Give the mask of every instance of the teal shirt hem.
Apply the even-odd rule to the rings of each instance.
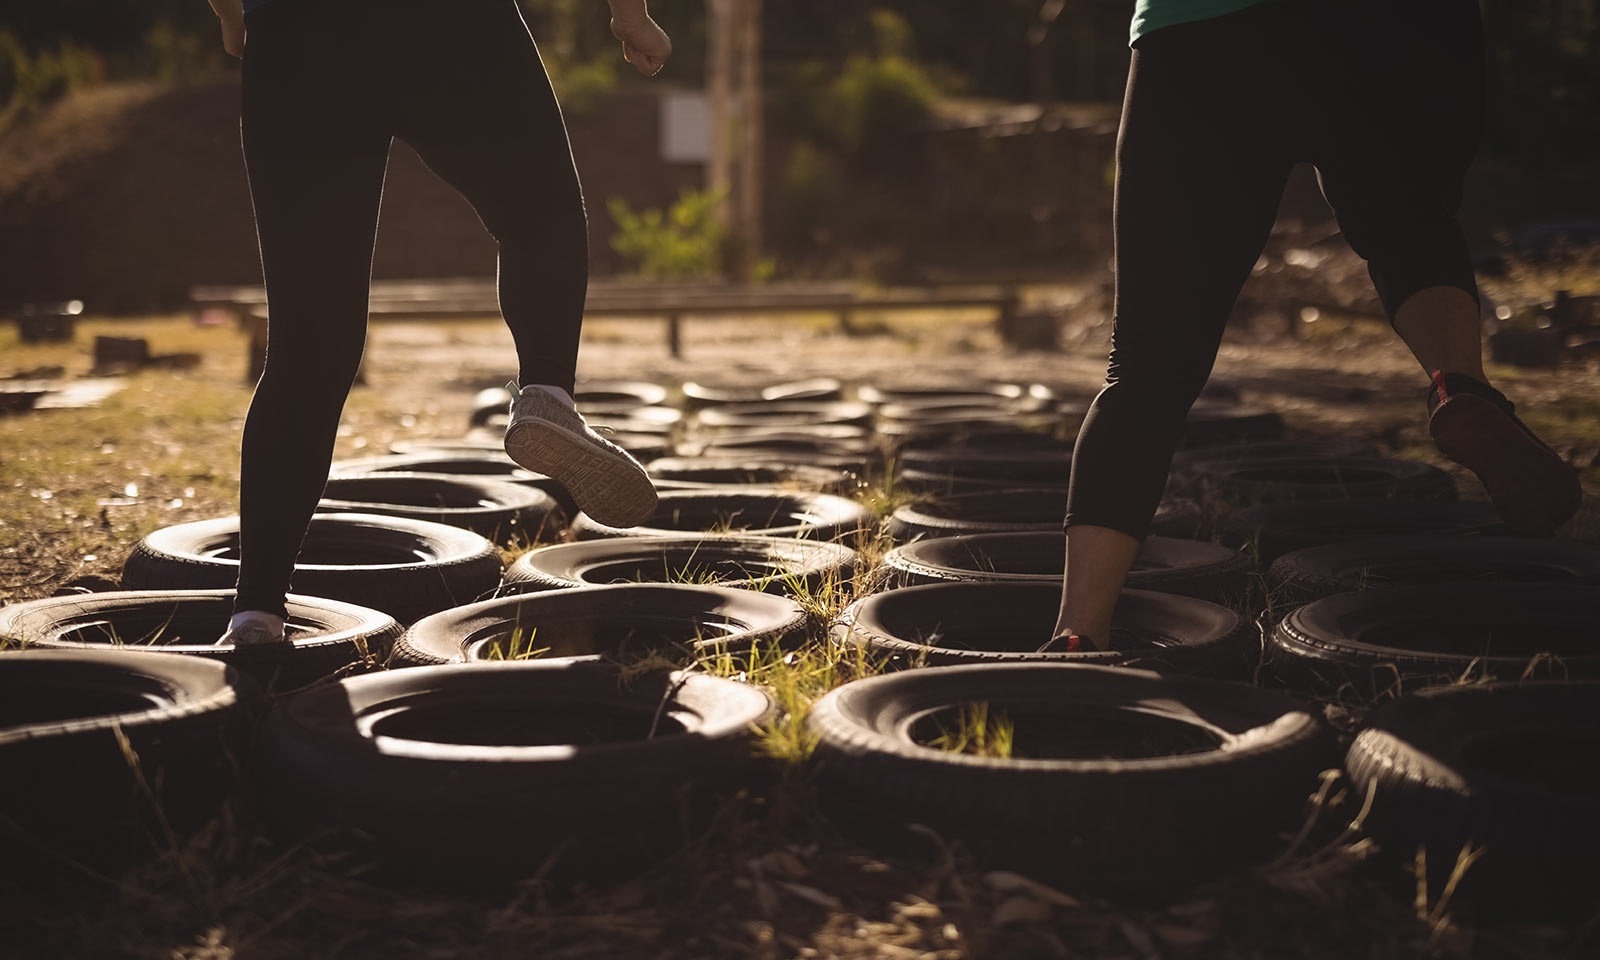
[[[1130,46],[1142,36],[1166,26],[1214,18],[1256,5],[1265,0],[1138,0],[1130,27]]]

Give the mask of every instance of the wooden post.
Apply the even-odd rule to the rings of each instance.
[[[682,354],[681,333],[681,314],[677,311],[670,311],[667,316],[667,343],[670,356],[675,359],[681,359]]]
[[[726,229],[732,227],[732,138],[734,119],[732,90],[734,69],[733,42],[735,0],[708,0],[707,94],[710,119],[710,154],[706,167],[705,187],[709,192],[720,193],[723,199],[718,207],[718,219]]]
[[[763,240],[763,215],[764,121],[761,60],[762,0],[740,0],[740,120],[741,145],[740,149],[738,223],[741,280],[750,281],[760,258]]]

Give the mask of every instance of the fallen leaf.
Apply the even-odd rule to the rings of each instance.
[[[1082,906],[1081,901],[1061,891],[1038,882],[1020,874],[1008,871],[994,871],[984,875],[984,882],[999,893],[1016,893],[1025,894],[1042,901],[1069,908],[1077,908]]]

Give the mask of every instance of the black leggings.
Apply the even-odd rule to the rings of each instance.
[[[517,348],[520,381],[572,388],[587,279],[587,226],[584,205],[562,117],[537,51],[514,0],[271,0],[249,13],[243,73],[242,133],[270,312],[266,364],[249,409],[241,449],[241,561],[235,610],[258,609],[283,615],[291,572],[316,503],[324,490],[340,414],[360,361],[365,339],[372,252],[391,138],[405,139],[437,174],[465,195],[499,245],[499,302]]]
[[[1116,278],[1114,339],[1106,381],[1081,428],[1072,466],[1066,523],[1105,526],[1142,538],[1159,501],[1186,415],[1210,374],[1229,314],[1267,239],[1291,168],[1296,162],[1311,161],[1347,241],[1364,258],[1389,318],[1414,292],[1442,284],[1477,294],[1465,240],[1455,217],[1464,173],[1475,151],[1481,126],[1483,67],[1481,29],[1473,0],[1278,0],[1210,20],[1162,28],[1138,40],[1133,54],[1117,150],[1115,209]]]

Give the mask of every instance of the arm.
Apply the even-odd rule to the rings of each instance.
[[[660,72],[672,49],[670,39],[648,14],[647,0],[609,0],[612,17],[611,28],[614,35],[622,42],[624,58],[644,74],[652,76]],[[212,0],[217,4],[225,0]]]
[[[244,50],[244,36],[245,32],[242,0],[208,0],[220,22],[224,46],[228,53],[238,58],[242,58]]]

